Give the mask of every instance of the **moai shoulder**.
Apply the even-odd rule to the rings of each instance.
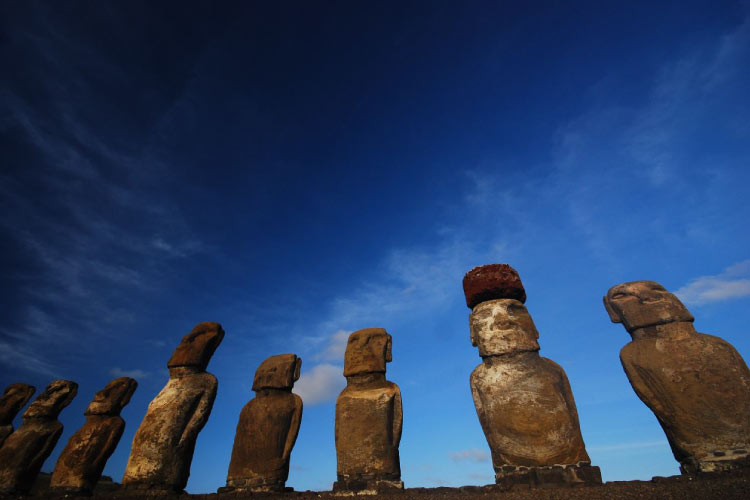
[[[11,494],[23,494],[30,490],[44,462],[53,450],[63,430],[63,426],[57,419],[60,412],[70,403],[77,393],[77,383],[65,380],[56,380],[49,385],[23,413],[23,424],[12,434],[7,439],[0,451],[0,493]]]
[[[335,431],[337,455],[337,472],[338,480],[334,485],[334,491],[349,492],[374,492],[403,487],[398,450],[401,436],[403,417],[400,389],[397,385],[385,379],[386,363],[391,361],[392,338],[383,328],[369,328],[352,333],[347,341],[344,374],[347,379],[347,386],[337,398]]]
[[[592,467],[581,435],[576,406],[567,376],[558,364],[539,355],[539,334],[524,304],[526,294],[517,272],[506,264],[493,264],[472,269],[464,278],[464,288],[467,304],[472,310],[469,319],[472,345],[478,348],[482,363],[474,369],[470,377],[471,390],[478,416],[492,453],[497,483],[502,484],[526,484],[533,486],[552,483],[601,483],[598,467]]]
[[[178,345],[167,365],[170,372],[170,378],[167,384],[149,405],[147,412],[134,438],[129,459],[122,482],[124,487],[141,490],[170,491],[181,492],[187,483],[197,437],[209,418],[217,390],[217,379],[205,371],[209,361],[224,336],[224,331],[219,323],[205,322],[197,325]]]
[[[13,432],[13,420],[21,409],[28,401],[34,393],[36,389],[30,385],[22,383],[14,383],[6,388],[0,400],[0,449],[9,435]]]
[[[604,304],[613,322],[622,323],[633,339],[620,352],[621,362],[632,387],[641,400],[653,411],[664,430],[683,473],[693,473],[729,469],[750,465],[750,378],[750,372],[745,362],[733,346],[721,338],[696,332],[693,326],[694,317],[677,298],[657,282],[649,281],[626,282],[611,288],[604,298]]]
[[[295,382],[300,376],[301,359],[294,354],[282,354],[267,358],[256,371],[252,388],[257,396],[247,403],[241,412],[237,427],[227,479],[227,486],[219,492],[239,490],[256,492],[283,491],[288,477],[290,456],[298,434],[302,416],[303,404],[302,399],[291,391]]]
[[[122,377],[113,380],[97,393],[85,412],[86,422],[70,439],[59,457],[50,480],[50,488],[57,493],[90,494],[93,490],[102,473],[107,461],[114,451],[119,442],[125,427],[125,422],[120,416],[121,411],[128,403],[137,387],[137,381],[128,377]]]

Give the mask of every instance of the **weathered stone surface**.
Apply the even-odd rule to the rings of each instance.
[[[149,405],[147,412],[134,438],[129,459],[122,482],[124,488],[143,490],[168,491],[182,492],[187,482],[197,437],[209,418],[217,390],[217,379],[211,374],[204,371],[208,362],[224,336],[224,331],[219,323],[199,323],[180,343],[168,363],[170,378],[167,384]]]
[[[338,397],[336,406],[335,433],[337,456],[337,480],[333,487],[334,491],[341,492],[377,493],[389,489],[402,489],[398,447],[400,442],[403,418],[400,389],[397,385],[385,379],[385,363],[391,361],[391,350],[392,338],[384,329],[373,328],[356,331],[350,335],[346,349],[344,374],[347,379],[347,386]]]
[[[294,383],[300,376],[301,359],[293,354],[282,354],[267,358],[256,371],[253,386],[256,396],[242,409],[237,427],[227,479],[227,487],[221,491],[242,490],[258,492],[267,491],[283,491],[288,477],[290,455],[298,434],[302,415],[303,403],[299,396],[290,392]]]
[[[86,422],[70,439],[59,457],[50,481],[50,488],[56,493],[90,494],[96,485],[109,458],[115,450],[124,430],[125,422],[119,415],[123,407],[128,404],[137,386],[137,382],[133,378],[123,377],[112,380],[104,389],[97,393],[85,412]]]
[[[508,485],[521,484],[536,487],[553,484],[601,483],[598,467],[592,467],[581,435],[577,412],[570,385],[563,369],[554,362],[539,355],[538,332],[525,306],[518,300],[505,298],[484,301],[475,306],[470,316],[471,342],[478,348],[483,361],[471,374],[470,383],[477,413],[491,451],[498,484]]]
[[[6,388],[3,395],[0,399],[0,449],[9,435],[13,432],[12,422],[18,413],[28,401],[36,390],[33,386],[21,383],[15,383]]]
[[[525,304],[526,294],[518,272],[508,264],[490,264],[473,268],[463,277],[463,285],[467,306],[472,309],[478,304],[485,301],[499,299],[515,299]]]
[[[688,474],[747,467],[750,455],[750,372],[745,362],[733,346],[719,337],[698,333],[693,326],[693,316],[677,298],[658,283],[651,281],[634,281],[612,287],[604,298],[604,304],[613,322],[622,323],[633,339],[620,351],[620,358],[628,379],[639,398],[653,411],[664,430],[682,472]]]
[[[77,383],[65,380],[56,380],[49,385],[27,409],[23,415],[23,422],[19,429],[9,436],[0,451],[0,494],[22,494],[30,490],[43,464],[54,448],[63,430],[63,426],[57,419],[60,412],[70,403],[77,393]]]

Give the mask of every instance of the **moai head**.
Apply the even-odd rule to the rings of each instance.
[[[190,333],[183,337],[180,343],[175,350],[167,365],[168,368],[184,367],[196,367],[200,371],[205,371],[210,359],[223,338],[225,333],[223,329],[219,323],[211,322],[204,322],[196,325]]]
[[[523,351],[536,351],[540,349],[538,342],[539,334],[532,319],[524,305],[520,301],[512,299],[498,299],[480,303],[475,307],[470,315],[470,328],[472,345],[479,348],[479,353],[482,358]]]
[[[0,399],[0,425],[9,425],[23,406],[26,404],[36,390],[33,386],[21,383],[15,383],[6,388],[3,395]]]
[[[129,402],[138,385],[135,379],[127,377],[120,377],[109,382],[104,389],[98,391],[83,415],[119,415],[121,411]]]
[[[392,337],[383,328],[369,328],[353,332],[348,339],[345,355],[344,377],[369,373],[386,373],[386,363],[392,361]]]
[[[603,299],[605,307],[613,323],[622,323],[628,332],[632,333],[636,329],[675,322],[693,322],[694,318],[691,314],[675,295],[669,292],[659,283],[652,281],[634,281],[620,284],[611,288]]]
[[[291,390],[294,384],[300,377],[301,359],[294,354],[281,354],[270,357],[263,361],[256,371],[252,389],[254,391],[259,391],[263,389],[282,389]]]
[[[51,383],[29,406],[23,415],[23,418],[39,418],[56,419],[59,414],[73,399],[77,395],[78,384],[72,381],[64,380],[56,380]]]

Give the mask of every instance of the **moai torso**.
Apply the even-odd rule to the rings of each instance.
[[[18,413],[29,400],[35,391],[35,387],[27,384],[19,383],[10,385],[6,388],[3,395],[0,399],[0,449],[9,435],[13,432],[12,422]]]
[[[337,455],[337,467],[338,481],[334,485],[334,490],[376,490],[389,487],[402,488],[398,446],[400,442],[403,417],[400,391],[397,385],[385,379],[385,363],[391,360],[391,337],[384,329],[365,329],[350,335],[346,351],[345,370],[347,386],[338,397],[336,406],[335,432]]]
[[[59,457],[50,480],[50,488],[57,493],[75,493],[88,494],[93,490],[102,473],[107,461],[114,451],[124,431],[125,422],[119,415],[122,409],[129,401],[137,386],[137,382],[133,378],[123,377],[111,381],[103,390],[99,391],[85,412],[86,422],[70,439]]]
[[[621,350],[620,358],[628,379],[639,398],[653,411],[665,432],[675,457],[680,462],[683,473],[711,471],[750,465],[750,371],[742,358],[730,344],[717,337],[696,332],[693,326],[693,317],[675,296],[655,282],[642,281],[625,283],[612,288],[605,299],[605,305],[613,321],[623,323],[634,339]]]
[[[187,483],[197,436],[209,418],[217,390],[217,380],[212,374],[205,372],[208,362],[224,336],[224,331],[218,323],[201,323],[195,327],[191,333],[185,336],[169,361],[170,379],[167,384],[149,405],[147,412],[134,438],[129,459],[122,482],[125,488],[182,491]]]
[[[472,308],[470,327],[472,345],[477,346],[483,361],[471,374],[470,384],[477,413],[491,451],[497,482],[524,483],[534,486],[543,483],[602,482],[598,468],[592,467],[581,435],[576,406],[565,371],[557,364],[539,355],[538,332],[524,305],[525,291],[515,270],[503,263],[472,269],[463,280],[468,305]]]
[[[283,491],[288,476],[290,455],[298,434],[301,421],[303,405],[300,397],[290,392],[294,383],[299,377],[301,359],[293,354],[283,354],[267,358],[256,371],[253,388],[257,395],[242,409],[237,427],[227,479],[227,490],[270,491]]]
[[[25,493],[30,490],[44,462],[53,450],[63,430],[63,425],[56,419],[60,412],[70,403],[77,393],[77,383],[65,380],[57,380],[50,384],[27,409],[23,416],[23,423],[16,432],[10,435],[0,450],[0,493]]]

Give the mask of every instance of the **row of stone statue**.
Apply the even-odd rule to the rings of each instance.
[[[526,294],[517,271],[504,263],[474,268],[464,276],[463,285],[470,316],[471,344],[477,347],[483,362],[471,373],[470,383],[477,414],[491,450],[496,482],[505,486],[602,482],[599,468],[591,465],[581,434],[575,402],[566,374],[558,364],[539,356],[539,335],[525,306]],[[621,350],[620,359],[634,391],[657,416],[683,473],[688,474],[750,466],[750,370],[735,349],[721,338],[695,332],[692,316],[676,297],[654,281],[636,281],[613,286],[603,300],[612,321],[623,323],[633,340]],[[364,493],[402,487],[398,450],[403,420],[399,386],[385,379],[386,363],[391,361],[392,338],[384,329],[372,328],[351,333],[346,348],[344,374],[348,383],[336,402],[335,432],[338,476],[333,491]],[[216,377],[204,370],[225,333],[219,323],[201,323],[183,338],[168,363],[170,380],[150,405],[134,438],[122,485],[129,490],[180,491],[186,486],[197,436],[209,417],[217,389]],[[241,411],[224,491],[281,491],[288,477],[289,460],[301,423],[303,401],[291,391],[300,374],[301,359],[291,353],[268,357],[256,371],[253,386],[256,396]],[[11,422],[35,390],[26,384],[10,385],[0,401],[0,493],[28,491],[63,430],[56,417],[77,393],[76,383],[58,379],[25,410],[22,426],[13,433]],[[119,416],[138,384],[125,376],[114,380],[95,396],[85,413],[87,422],[69,440],[52,474],[50,487],[59,492],[83,494],[91,492],[123,432],[124,422]]]

